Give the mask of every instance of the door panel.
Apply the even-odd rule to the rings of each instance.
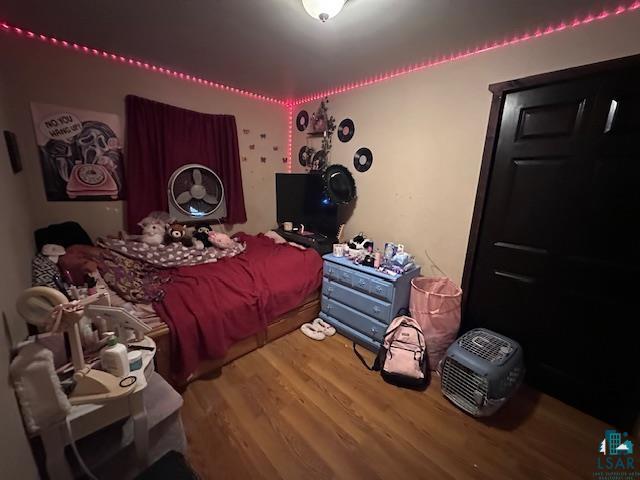
[[[519,123],[517,130],[516,140],[524,140],[545,137],[569,137],[573,135],[579,122],[584,105],[584,99],[578,99],[569,103],[559,104],[549,104],[542,106],[525,107],[520,110]]]
[[[506,94],[503,108],[467,296],[464,327],[484,326],[517,339],[524,347],[530,384],[609,422],[629,427],[638,413],[640,402],[640,381],[636,372],[621,365],[637,365],[638,317],[635,303],[640,275],[640,244],[635,230],[640,217],[640,116],[639,69],[629,69]]]
[[[566,175],[569,161],[568,157],[544,157],[540,156],[533,158],[515,158],[511,160],[507,181],[511,183],[511,187],[502,200],[505,204],[505,213],[499,235],[500,241],[519,245],[523,247],[536,248],[546,251],[551,245],[550,230],[547,225],[556,223],[558,212],[554,207],[561,201],[562,191],[562,182]]]

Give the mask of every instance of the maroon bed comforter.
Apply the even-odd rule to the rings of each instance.
[[[322,261],[318,253],[310,249],[302,251],[287,244],[278,244],[263,235],[253,236],[240,233],[235,236],[247,245],[245,252],[233,258],[226,259],[210,264],[177,268],[171,272],[171,281],[163,285],[164,297],[153,306],[171,330],[174,374],[182,381],[194,372],[201,360],[222,358],[232,344],[266,329],[267,325],[278,317],[301,304],[307,296],[320,287],[322,276]]]

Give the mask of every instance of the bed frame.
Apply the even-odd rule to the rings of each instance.
[[[147,334],[156,342],[157,349],[155,358],[156,364],[156,371],[166,380],[175,387],[184,388],[187,383],[205,375],[218,372],[221,367],[246,354],[261,347],[270,342],[298,328],[303,324],[311,321],[318,316],[320,309],[320,295],[318,291],[306,298],[302,304],[278,318],[268,326],[266,330],[238,342],[231,346],[225,357],[214,360],[208,360],[201,363],[195,373],[188,378],[185,384],[177,385],[171,374],[171,350],[170,331],[167,325],[159,326]]]

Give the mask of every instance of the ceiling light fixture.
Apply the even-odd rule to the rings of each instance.
[[[302,0],[303,7],[310,16],[324,23],[329,19],[336,16],[343,8],[347,0]]]

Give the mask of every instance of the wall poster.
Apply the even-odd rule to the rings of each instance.
[[[123,134],[119,117],[114,114],[96,112],[47,104],[31,103],[31,109],[47,200],[52,201],[93,200],[119,200],[124,198],[124,181],[122,141]]]

